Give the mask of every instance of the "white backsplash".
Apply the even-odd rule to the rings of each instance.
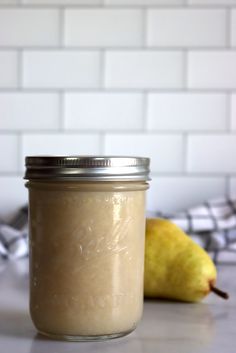
[[[0,217],[8,216],[27,200],[27,193],[22,178],[24,167],[24,156],[32,154],[130,154],[152,157],[152,179],[147,208],[151,210],[171,211],[180,210],[213,197],[236,193],[236,0],[36,0],[0,0]]]

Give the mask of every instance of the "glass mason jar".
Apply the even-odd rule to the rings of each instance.
[[[26,158],[26,185],[29,190],[29,224],[30,234],[29,241],[30,263],[30,310],[32,321],[39,332],[53,338],[80,341],[105,339],[123,336],[134,330],[142,315],[143,301],[144,241],[145,237],[145,192],[148,187],[149,159],[137,157],[47,157],[31,156]]]

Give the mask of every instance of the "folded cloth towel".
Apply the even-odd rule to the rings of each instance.
[[[187,233],[200,245],[208,251],[216,263],[236,263],[236,198],[222,198],[208,201],[201,205],[191,208],[184,212],[172,214],[168,214],[159,212],[149,212],[147,217],[156,217],[168,219],[175,223]],[[0,223],[0,259],[15,259],[28,256],[28,241],[27,230],[28,206],[21,208],[10,224]]]
[[[203,204],[193,208],[191,208],[184,212],[172,214],[166,214],[159,212],[152,214],[156,217],[168,219],[170,220],[181,228],[192,237],[195,241],[209,252],[216,263],[225,262],[232,263],[236,263],[236,198],[221,198],[211,200]]]
[[[24,206],[18,211],[16,215],[9,224],[3,223],[5,222],[0,222],[0,259],[16,259],[28,256],[28,232],[27,228],[28,224],[28,207]]]

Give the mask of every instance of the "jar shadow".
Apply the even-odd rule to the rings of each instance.
[[[103,341],[89,342],[70,342],[53,340],[46,337],[40,334],[35,335],[31,346],[30,353],[41,353],[47,351],[51,353],[64,353],[68,352],[73,353],[83,353],[87,351],[91,353],[131,353],[129,352],[142,353],[142,346],[137,338],[135,332],[127,336],[110,340]]]
[[[14,338],[14,337],[18,339],[21,338],[23,339],[28,338],[32,339],[35,333],[35,330],[32,323],[31,322],[28,312],[26,310],[22,310],[4,309],[6,310],[1,310],[0,317],[0,337],[5,336]]]

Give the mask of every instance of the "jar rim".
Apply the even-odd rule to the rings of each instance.
[[[25,161],[26,170],[24,179],[46,179],[69,180],[81,180],[104,181],[145,181],[150,180],[149,176],[150,170],[150,158],[133,156],[93,156],[89,155],[85,156],[72,156],[26,156]]]

